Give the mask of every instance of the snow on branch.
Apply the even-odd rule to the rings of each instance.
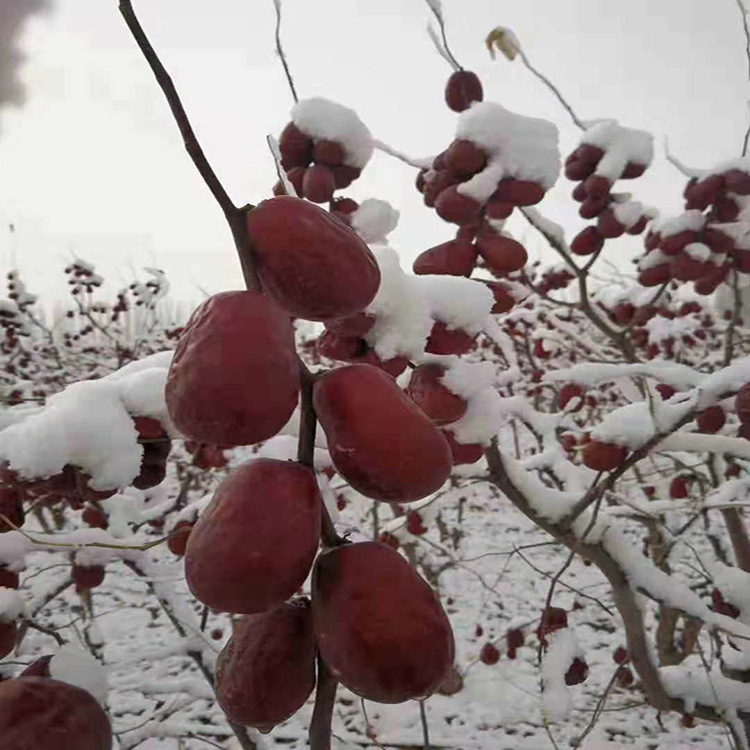
[[[163,392],[172,352],[165,352],[128,365],[104,379],[77,382],[49,398],[43,410],[32,414],[0,432],[0,458],[23,478],[46,478],[59,474],[67,464],[81,468],[91,476],[91,488],[99,490],[127,487],[139,473],[143,451],[132,417],[137,416],[152,417],[171,430]]]

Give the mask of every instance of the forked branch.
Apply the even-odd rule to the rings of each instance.
[[[626,646],[633,666],[641,680],[646,699],[656,709],[662,711],[671,710],[684,712],[685,708],[682,699],[670,697],[664,687],[657,667],[650,658],[651,649],[647,637],[643,614],[635,592],[621,566],[600,542],[582,542],[571,530],[563,530],[555,523],[537,513],[523,492],[513,481],[507,470],[496,441],[485,451],[489,472],[489,480],[507,497],[510,502],[536,525],[572,551],[580,554],[598,567],[610,584],[613,600],[622,620],[626,636]],[[712,706],[697,704],[689,710],[692,715],[713,722],[724,722],[725,718]],[[750,716],[740,711],[737,716],[746,729],[746,741],[750,741]],[[730,731],[735,731],[731,724]]]

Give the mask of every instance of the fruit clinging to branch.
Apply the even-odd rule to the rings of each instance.
[[[262,202],[247,214],[247,226],[258,273],[266,293],[290,315],[308,320],[323,321],[346,317],[360,312],[371,303],[380,285],[380,272],[376,261],[366,244],[354,231],[323,209],[303,200],[288,196],[280,196]]]
[[[465,70],[455,71],[449,78],[445,90],[445,97],[446,103],[451,110],[455,112],[461,112],[469,108],[472,103],[482,101],[483,97],[483,89],[479,78],[474,72]]]
[[[107,716],[94,697],[84,690],[64,682],[47,678],[30,676],[0,682],[0,736],[4,750],[109,750],[112,746],[112,730]]]
[[[369,130],[354,111],[336,102],[317,97],[297,101],[291,113],[291,120],[280,134],[279,145],[282,166],[300,198],[305,198],[316,203],[329,202],[335,190],[345,188],[358,178],[373,153],[373,140]],[[285,188],[280,181],[274,188],[274,195],[285,195]]]
[[[421,410],[398,386],[390,376],[371,365],[355,364],[330,371],[321,376],[314,385],[313,402],[321,426],[327,437],[332,460],[340,474],[358,491],[370,498],[399,503],[420,499],[437,490],[449,477],[451,466],[450,449],[444,437]]]
[[[185,557],[186,580],[191,591],[200,601],[216,610],[234,613],[257,613],[281,604],[299,589],[307,577],[317,549],[320,530],[321,499],[313,471],[298,463],[260,457],[250,461],[229,474],[217,489],[212,500],[189,535]]]
[[[465,415],[468,405],[466,400],[455,394],[441,381],[447,370],[444,366],[436,364],[424,364],[414,369],[407,389],[407,393],[432,421],[437,425],[449,424],[458,420]]]
[[[453,662],[454,642],[450,623],[432,589],[394,549],[378,542],[363,542],[334,548],[321,554],[314,567],[312,608],[314,633],[322,656],[335,676],[349,689],[366,699],[384,703],[399,703],[407,700],[427,697],[439,687]]]
[[[292,323],[282,309],[270,299],[255,291],[233,291],[214,295],[196,309],[187,324],[171,363],[165,391],[167,407],[174,425],[185,437],[199,442],[238,445],[253,444],[274,436],[289,419],[298,402],[299,374]]]
[[[216,695],[221,707],[233,722],[267,731],[289,718],[305,703],[315,684],[315,642],[313,637],[309,602],[305,599],[295,599],[266,612],[241,618],[234,627],[232,636],[217,658]]]

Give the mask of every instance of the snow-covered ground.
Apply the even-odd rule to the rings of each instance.
[[[440,594],[455,631],[457,648],[456,662],[464,687],[452,696],[436,695],[425,702],[430,741],[432,748],[522,750],[575,747],[615,671],[613,651],[624,642],[605,582],[595,568],[576,560],[561,578],[553,603],[568,610],[569,622],[591,671],[586,683],[568,689],[573,711],[565,721],[544,723],[535,631],[550,583],[544,574],[557,572],[566,555],[485,482],[465,479],[438,499],[439,516],[424,537],[412,537],[414,559],[420,560]],[[94,650],[108,668],[109,708],[119,748],[159,749],[237,747],[206,682],[188,652],[202,652],[208,663],[231,634],[230,616],[210,614],[202,633],[199,626],[202,608],[186,591],[182,562],[161,545],[143,554],[157,591],[171,600],[170,608],[182,623],[188,637],[181,637],[148,586],[118,559],[108,565],[104,583],[92,592],[93,624],[71,587],[34,616],[38,623],[57,630],[64,639]],[[629,688],[613,686],[594,728],[581,746],[587,750],[621,748],[663,749],[727,747],[724,728],[699,722],[694,729],[684,729],[676,713],[661,717],[645,704],[636,684]],[[418,702],[395,705],[362,704],[359,698],[340,687],[333,724],[335,748],[422,748],[424,740]],[[70,577],[66,553],[43,552],[30,554],[22,579],[23,596],[32,607]],[[312,708],[312,699],[299,714],[264,737],[261,746],[295,749],[307,747],[306,731]],[[13,674],[42,654],[55,652],[58,647],[50,636],[30,630],[16,653],[0,664],[3,675]],[[372,503],[351,494],[338,522],[341,530],[352,529],[352,540],[372,535]],[[509,627],[523,627],[527,641],[513,660],[507,657],[504,635]],[[492,640],[502,653],[498,662],[490,666],[478,660],[481,647]],[[392,517],[387,505],[378,507],[380,527]],[[177,494],[177,481],[170,477],[167,495]],[[80,523],[73,512],[71,525]]]

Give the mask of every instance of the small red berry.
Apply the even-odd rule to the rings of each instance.
[[[500,653],[496,647],[490,642],[486,642],[482,648],[480,654],[480,660],[487,665],[494,665],[499,661]]]

